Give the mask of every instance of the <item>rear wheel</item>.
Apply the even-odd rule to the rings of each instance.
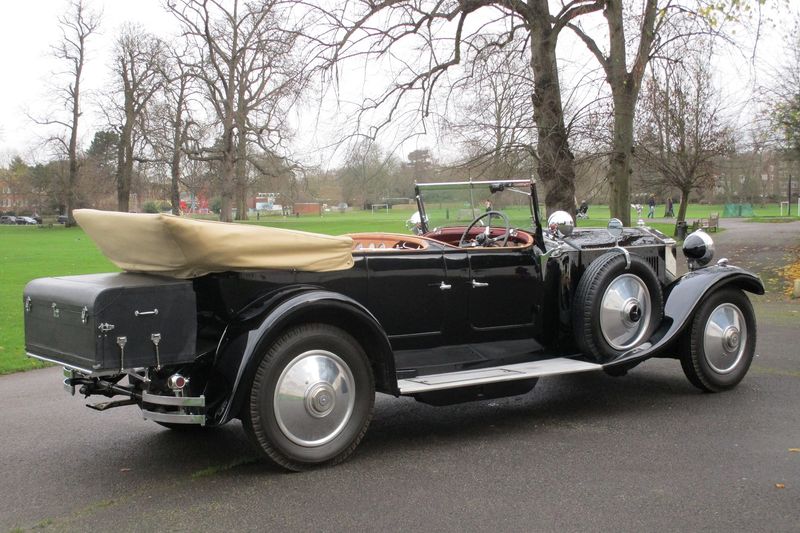
[[[680,361],[685,374],[691,383],[701,390],[709,392],[717,392],[735,387],[743,378],[749,369],[754,355],[757,331],[754,313],[750,301],[740,289],[726,288],[716,291],[707,297],[697,310],[690,326],[684,335]]]
[[[296,471],[340,463],[353,452],[365,433],[372,415],[374,400],[374,380],[368,360],[360,345],[347,333],[337,328],[323,324],[311,324],[297,327],[288,331],[277,340],[263,357],[254,376],[243,424],[250,439],[264,455],[285,468]]]

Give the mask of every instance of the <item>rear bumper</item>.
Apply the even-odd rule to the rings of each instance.
[[[194,396],[155,394],[144,390],[140,391],[108,382],[86,370],[68,366],[64,366],[62,383],[66,392],[71,395],[75,395],[76,385],[89,385],[87,389],[80,391],[86,395],[99,394],[106,396],[120,395],[126,396],[139,405],[144,419],[169,424],[185,424],[206,425],[206,403],[204,395]],[[58,364],[64,364],[29,354],[33,357]],[[99,410],[104,410],[108,407],[94,406]]]
[[[142,395],[142,413],[144,418],[158,422],[176,424],[197,424],[204,426],[206,422],[205,407],[205,397],[201,395],[196,397],[186,396],[168,396],[151,394],[145,391]],[[172,410],[158,410],[166,408]]]

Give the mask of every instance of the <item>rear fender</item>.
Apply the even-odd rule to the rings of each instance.
[[[678,339],[689,323],[691,317],[702,300],[709,294],[724,287],[732,286],[762,296],[765,290],[762,282],[758,276],[746,270],[730,265],[715,265],[687,273],[670,284],[665,291],[666,300],[662,324],[649,341],[627,352],[605,366],[614,366],[619,364],[628,363],[659,355]]]
[[[254,321],[248,316],[246,328],[234,322],[229,326],[219,346],[216,360],[219,373],[228,377],[230,392],[217,410],[214,424],[222,424],[238,416],[247,396],[250,383],[263,354],[286,329],[300,323],[322,322],[338,326],[352,334],[364,349],[372,366],[378,391],[398,395],[393,355],[387,336],[375,317],[362,305],[347,296],[329,291],[313,289],[298,293],[296,291],[270,307]]]

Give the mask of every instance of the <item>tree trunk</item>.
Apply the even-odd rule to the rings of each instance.
[[[180,191],[179,187],[180,173],[180,149],[176,147],[173,150],[172,160],[170,165],[171,175],[171,191],[170,198],[172,206],[172,213],[175,215],[181,215],[180,202]]]
[[[75,207],[76,199],[75,191],[77,187],[78,177],[77,141],[80,112],[79,98],[80,94],[80,85],[83,62],[83,45],[80,49],[79,61],[72,91],[72,117],[68,149],[69,167],[69,174],[66,194],[65,197],[65,208],[67,219],[65,223],[65,227],[69,227],[75,225],[73,215],[73,211]]]
[[[130,208],[130,197],[133,168],[133,160],[132,147],[128,142],[124,142],[121,138],[120,142],[117,175],[117,201],[118,205],[117,210],[121,212],[129,212]]]
[[[69,227],[75,225],[73,214],[73,210],[75,207],[75,189],[77,185],[78,179],[77,144],[77,115],[73,124],[69,148],[69,173],[68,184],[65,199],[65,208],[67,219],[65,223],[65,227]]]
[[[171,179],[171,191],[172,213],[176,215],[181,215],[180,200],[180,187],[182,148],[185,142],[186,132],[183,116],[185,101],[186,81],[184,77],[179,78],[179,86],[175,108],[173,137],[172,140],[172,155],[170,163]]]
[[[688,206],[688,201],[690,190],[681,190],[681,200],[676,222],[676,228],[678,222],[685,221],[686,214]]]
[[[220,195],[221,195],[220,221],[227,222],[232,222],[232,201],[234,196],[233,191],[235,183],[235,169],[231,151],[227,150],[223,153],[222,166],[222,179]]]
[[[237,154],[235,169],[236,169],[236,203],[237,207],[236,220],[248,220],[247,205],[247,175],[246,177],[247,165],[246,154],[247,148],[245,135],[240,135],[236,148]]]
[[[534,93],[532,97],[534,109],[534,117],[537,127],[538,176],[545,188],[545,202],[547,214],[561,209],[575,216],[575,184],[574,157],[569,148],[568,139],[564,119],[555,49],[557,36],[549,21],[549,8],[546,0],[536,0],[537,12],[531,21],[531,67],[534,77]]]
[[[609,189],[609,203],[611,216],[620,219],[626,227],[630,225],[630,183],[634,141],[633,126],[636,104],[642,80],[649,60],[653,41],[655,37],[655,23],[658,5],[657,0],[645,0],[643,6],[638,48],[629,73],[628,69],[627,52],[628,40],[625,33],[624,14],[624,5],[621,0],[607,1],[604,13],[608,23],[609,37],[609,54],[607,60],[601,60],[612,92],[614,107],[614,129],[608,175]]]
[[[133,105],[133,94],[131,90],[126,88],[124,98],[124,110],[125,114],[124,121],[120,134],[118,152],[117,179],[117,201],[118,205],[117,210],[121,212],[129,212],[130,208],[129,202],[130,198],[132,176],[133,172],[133,127],[135,116]]]
[[[630,226],[631,222],[630,211],[630,183],[632,175],[632,168],[634,137],[634,110],[636,98],[629,94],[614,97],[615,112],[614,117],[612,151],[610,157],[607,178],[609,186],[609,205],[611,216],[620,219],[625,226]]]

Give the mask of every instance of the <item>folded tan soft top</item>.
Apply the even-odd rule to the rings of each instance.
[[[162,214],[138,214],[82,209],[73,211],[76,221],[95,242],[106,257],[123,270],[154,273],[179,278],[194,278],[213,272],[274,269],[290,269],[321,272],[352,268],[352,239],[298,231],[250,225],[197,220]]]

